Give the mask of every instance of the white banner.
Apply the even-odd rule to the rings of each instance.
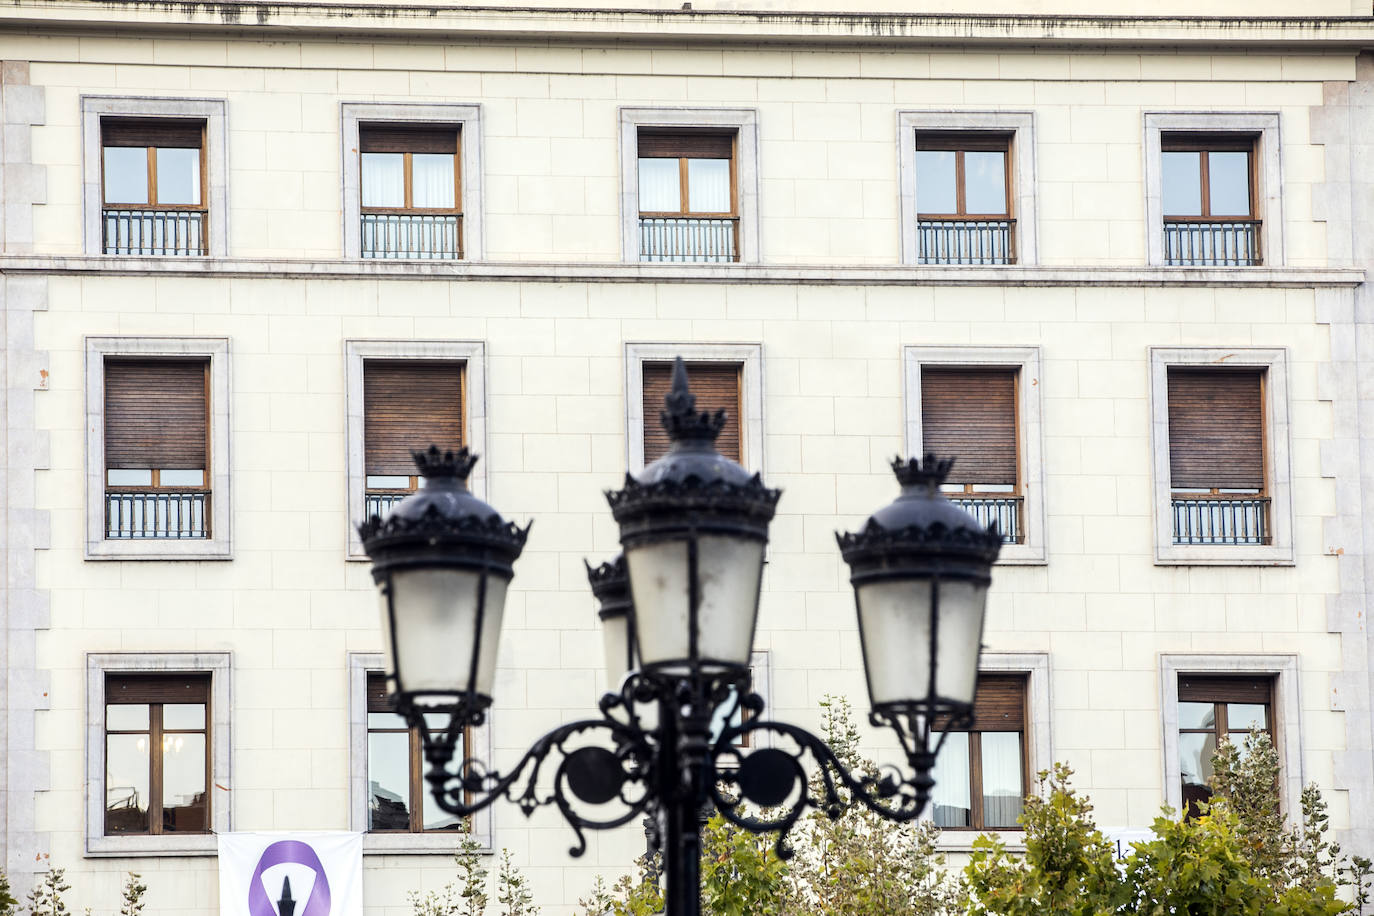
[[[362,916],[362,834],[352,832],[323,831],[280,833],[231,833],[218,835],[220,902],[220,916]]]

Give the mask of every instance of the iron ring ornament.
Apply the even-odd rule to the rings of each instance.
[[[699,913],[700,816],[710,808],[741,829],[777,835],[775,849],[785,859],[788,834],[809,809],[837,818],[847,804],[862,804],[887,819],[903,823],[918,818],[932,798],[934,761],[946,735],[971,723],[986,596],[1002,537],[944,498],[939,490],[953,463],[933,456],[892,462],[902,493],[854,532],[836,534],[841,554],[850,568],[873,725],[894,732],[907,766],[852,772],[822,739],[797,725],[764,719],[765,701],[750,689],[750,667],[769,529],[781,493],[715,449],[725,411],[698,411],[680,359],[660,418],[671,440],[668,452],[606,495],[619,528],[623,554],[587,570],[605,641],[608,683],[618,686],[599,700],[599,715],[560,726],[539,739],[506,771],[491,770],[460,744],[466,727],[482,723],[492,702],[498,643],[507,589],[531,528],[508,521],[466,488],[476,457],[467,448],[414,454],[423,485],[383,519],[375,516],[358,526],[379,593],[389,691],[396,710],[422,737],[430,789],[439,808],[462,818],[505,798],[529,814],[541,807],[556,807],[574,832],[573,856],[587,849],[585,831],[615,828],[648,814],[663,860],[667,916]]]

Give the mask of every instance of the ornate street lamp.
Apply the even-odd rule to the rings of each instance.
[[[359,526],[381,595],[388,673],[398,711],[424,737],[428,780],[439,808],[466,817],[505,796],[529,813],[541,805],[556,805],[575,832],[574,856],[586,851],[585,829],[607,829],[648,814],[663,861],[666,916],[699,914],[700,812],[712,807],[732,823],[755,832],[776,832],[778,854],[789,856],[785,837],[808,807],[839,816],[843,796],[899,823],[915,819],[929,802],[934,762],[943,734],[931,745],[933,725],[956,729],[971,718],[986,595],[1001,536],[948,502],[938,490],[951,461],[895,461],[902,494],[854,533],[837,535],[854,588],[874,725],[894,729],[909,765],[875,774],[848,772],[823,740],[794,725],[762,719],[764,700],[747,688],[768,529],[780,493],[715,450],[725,412],[698,412],[679,359],[661,419],[672,443],[670,451],[607,496],[620,529],[623,555],[587,571],[604,629],[611,691],[600,699],[600,716],[563,725],[539,739],[507,773],[490,771],[477,759],[451,760],[463,726],[481,722],[490,703],[501,614],[507,584],[527,533],[466,491],[465,480],[476,458],[466,451],[415,455],[426,486],[400,503],[385,520],[375,517]],[[770,733],[776,745],[745,752],[739,739],[754,732]],[[825,777],[811,785],[807,775],[818,768]],[[729,725],[741,707],[753,714]],[[713,734],[712,720],[728,723]]]

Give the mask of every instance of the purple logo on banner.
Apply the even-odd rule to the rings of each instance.
[[[315,881],[301,916],[329,916],[331,905],[329,885],[320,859],[312,847],[306,843],[294,840],[282,840],[272,844],[265,849],[257,865],[251,880],[248,898],[248,908],[251,916],[278,916],[262,883],[263,874],[271,867],[281,864],[299,864],[311,868],[315,873]]]

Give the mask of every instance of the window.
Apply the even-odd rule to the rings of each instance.
[[[1151,363],[1157,564],[1286,565],[1293,562],[1291,490],[1289,462],[1286,354],[1282,349],[1151,348]]]
[[[206,675],[112,675],[107,675],[105,713],[105,834],[110,835],[156,835],[170,833],[205,833],[209,831],[209,800],[208,796],[209,752],[208,729],[209,679]]]
[[[1039,348],[962,348],[906,347],[905,351],[907,416],[906,447],[909,454],[933,454],[956,459],[944,489],[945,495],[987,525],[996,522],[1004,543],[998,562],[1004,564],[1039,564],[1046,560],[1044,486],[1041,434],[1040,359]]]
[[[441,260],[482,259],[481,119],[479,106],[348,102],[341,105],[345,164],[343,180],[344,256],[355,258]]]
[[[357,560],[367,559],[354,524],[373,515],[383,515],[419,485],[410,450],[434,444],[449,450],[466,445],[485,455],[485,347],[480,341],[427,341],[349,340],[345,342],[347,501],[347,558]],[[469,487],[480,499],[485,493],[487,461],[478,461],[469,480]]]
[[[770,654],[766,651],[753,651],[750,658],[748,690],[760,696],[767,710],[770,700]],[[730,712],[728,726],[737,727],[753,717],[753,713],[740,706],[730,707],[735,701],[736,691],[732,686],[726,701],[718,707],[713,715],[710,727],[710,739],[713,743],[719,736],[722,729],[727,725],[726,714]],[[765,732],[753,732],[736,737],[732,742],[735,747],[744,748],[769,745],[769,734]]]
[[[434,445],[445,451],[463,446],[463,363],[453,362],[366,360],[363,367],[364,391],[365,517],[387,514],[394,505],[419,486],[412,451]]]
[[[757,114],[754,110],[621,108],[623,250],[626,261],[722,263],[758,260],[757,198]]]
[[[672,360],[679,355],[685,360],[692,392],[697,396],[697,410],[727,410],[727,423],[715,444],[722,454],[757,472],[762,469],[762,347],[751,344],[704,344],[698,345],[626,344],[627,440],[629,465],[635,472],[667,452],[669,441],[659,419],[664,408],[663,398],[670,389]]]
[[[1263,545],[1270,543],[1268,519],[1270,502],[1265,490],[1263,411],[1264,370],[1257,369],[1169,367],[1168,372],[1168,423],[1173,544]]]
[[[921,369],[922,453],[957,458],[943,489],[949,499],[976,516],[983,526],[996,522],[1006,544],[1024,542],[1020,474],[1017,450],[1016,408],[1019,371],[1014,367],[958,367],[925,365]]]
[[[638,136],[638,161],[639,261],[738,261],[738,212],[735,190],[735,134],[702,129],[672,132],[641,127]]]
[[[87,794],[86,852],[90,855],[214,855],[216,834],[231,830],[229,708],[231,691],[228,653],[87,654],[87,771],[90,790]]]
[[[948,829],[1016,829],[1028,783],[1028,760],[1026,750],[1026,678],[1023,674],[980,674],[974,705],[974,720],[968,731],[950,732],[938,757],[933,775],[936,782],[931,803],[935,825]],[[937,721],[936,730],[945,731],[944,725]]]
[[[1149,222],[1148,251],[1150,264],[1170,266],[1281,266],[1283,262],[1283,230],[1279,152],[1279,115],[1270,113],[1145,113],[1146,211]]]
[[[88,513],[86,554],[88,558],[216,559],[230,556],[228,341],[220,339],[135,338],[87,338]]]
[[[1254,138],[1243,136],[1167,134],[1162,138],[1162,197],[1165,264],[1179,266],[1248,266],[1261,264],[1260,224],[1255,205]]]
[[[224,256],[228,255],[225,145],[226,106],[222,100],[86,97],[82,99],[84,159],[85,249],[91,254],[154,256]]]
[[[1035,164],[1032,114],[1025,112],[899,111],[902,262],[932,265],[980,265],[1035,264],[1037,259]]]
[[[1015,221],[1012,211],[1011,135],[988,132],[975,134],[917,132],[915,154],[918,264],[1015,264]]]
[[[208,408],[209,360],[106,358],[104,377],[106,539],[204,539],[210,536],[208,472]]]
[[[1182,802],[1189,817],[1199,815],[1198,805],[1211,799],[1212,757],[1221,741],[1228,740],[1240,745],[1251,732],[1264,732],[1273,737],[1273,678],[1183,674],[1178,678],[1178,744]]]
[[[459,190],[460,134],[457,126],[427,126],[360,124],[359,129],[361,217],[361,257],[370,258],[456,259],[462,257],[462,215]]]
[[[408,727],[389,700],[384,674],[374,673],[367,677],[367,728],[368,830],[377,832],[390,831],[416,832],[464,829],[463,820],[439,809],[424,779],[425,764],[419,731]],[[456,760],[465,759],[472,745],[471,731],[467,728],[454,755]],[[448,717],[435,715],[433,725],[442,729]]]

